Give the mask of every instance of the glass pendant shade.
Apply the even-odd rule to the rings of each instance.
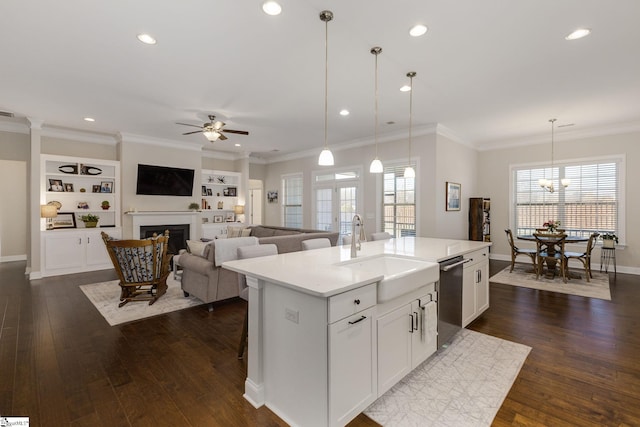
[[[208,141],[212,142],[217,141],[221,134],[219,132],[212,130],[208,130],[203,132],[204,136],[206,137]]]
[[[376,157],[371,163],[370,166],[370,170],[369,168],[370,173],[382,173],[384,169],[383,170],[383,165],[381,161]]]
[[[318,165],[323,166],[333,166],[334,164],[334,158],[332,153],[328,148],[324,148],[321,152],[319,156],[318,163]]]
[[[404,178],[415,178],[415,171],[413,167],[409,166],[407,166],[404,171]]]

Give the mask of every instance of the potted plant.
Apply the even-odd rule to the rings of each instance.
[[[92,214],[85,214],[87,215],[83,215],[79,218],[84,222],[86,228],[95,228],[97,225],[99,218],[99,216]]]
[[[108,210],[110,208],[110,204],[109,201],[105,200],[103,202],[102,200],[101,206],[103,210]]]
[[[200,207],[198,203],[193,202],[189,204],[188,209],[195,211],[199,210]]]
[[[561,224],[560,221],[556,220],[549,220],[543,224],[543,227],[547,228],[548,232],[551,233],[556,233],[558,229]]]
[[[615,233],[611,232],[606,232],[600,235],[600,237],[603,242],[603,247],[608,248],[614,248],[616,243],[618,243],[618,237]]]

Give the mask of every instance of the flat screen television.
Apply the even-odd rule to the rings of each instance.
[[[136,194],[141,195],[191,196],[193,191],[194,173],[194,169],[187,169],[150,165],[138,164]]]

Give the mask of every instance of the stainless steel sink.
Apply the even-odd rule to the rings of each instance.
[[[383,254],[370,257],[353,259],[337,264],[336,265],[356,270],[360,270],[375,274],[384,276],[382,280],[378,283],[377,294],[377,299],[378,303],[385,302],[410,292],[424,285],[438,280],[439,276],[439,267],[437,263],[419,260],[392,255]]]

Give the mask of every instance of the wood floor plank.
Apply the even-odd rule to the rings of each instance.
[[[246,361],[238,360],[235,355],[246,308],[246,302],[236,300],[216,304],[213,312],[199,306],[111,328],[79,289],[77,285],[112,280],[115,276],[112,270],[55,277],[29,282],[24,277],[25,262],[0,263],[0,314],[4,318],[0,332],[0,414],[29,416],[31,426],[157,426],[170,425],[193,426],[286,426],[284,422],[266,407],[256,409],[243,398]],[[640,426],[640,336],[637,332],[640,321],[640,287],[636,276],[620,274],[612,282],[612,301],[604,301],[496,284],[490,284],[490,309],[468,327],[474,330],[530,346],[531,351],[492,425],[497,426]],[[350,423],[350,427],[369,427],[378,425],[362,414]],[[508,263],[491,260],[490,270],[493,275]]]

